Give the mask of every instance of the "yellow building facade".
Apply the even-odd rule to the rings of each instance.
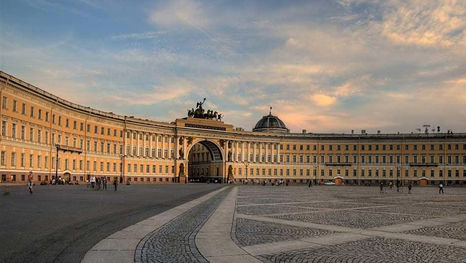
[[[2,183],[25,183],[31,171],[35,182],[50,182],[56,175],[72,183],[84,183],[90,176],[105,177],[131,183],[180,183],[206,181],[259,183],[263,181],[286,180],[291,183],[322,183],[330,181],[347,184],[371,184],[399,180],[404,183],[435,184],[442,181],[448,184],[466,184],[466,133],[379,134],[335,134],[291,133],[279,118],[270,114],[263,117],[252,131],[236,129],[211,111],[204,113],[202,102],[185,117],[171,123],[152,121],[105,112],[78,105],[60,98],[10,75],[0,71],[0,116],[1,122],[0,145],[0,179]]]

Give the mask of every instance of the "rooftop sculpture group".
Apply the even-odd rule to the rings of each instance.
[[[202,106],[206,100],[206,98],[204,98],[202,102],[197,102],[196,109],[193,108],[189,110],[188,108],[188,117],[194,118],[209,119],[214,120],[221,121],[221,120],[223,116],[216,111],[210,110],[205,111],[205,110]]]

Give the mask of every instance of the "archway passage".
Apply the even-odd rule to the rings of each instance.
[[[189,182],[198,182],[205,183],[203,182],[221,183],[223,180],[223,175],[224,171],[223,166],[223,156],[221,151],[219,147],[214,143],[208,140],[204,140],[199,142],[192,146],[188,155],[188,174]]]

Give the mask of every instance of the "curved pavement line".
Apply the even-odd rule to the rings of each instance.
[[[181,214],[196,206],[228,188],[224,187],[209,193],[201,197],[183,204],[130,226],[115,233],[102,240],[87,252],[81,262],[84,263],[105,263],[109,262],[116,263],[123,263],[134,262],[134,257],[138,243],[147,235]]]
[[[199,251],[209,262],[218,263],[222,262],[235,263],[256,263],[261,261],[252,256],[235,244],[231,237],[231,234],[234,217],[236,198],[238,190],[236,186],[220,204],[215,211],[200,230],[196,236],[195,242]]]

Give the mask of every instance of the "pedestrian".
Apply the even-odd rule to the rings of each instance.
[[[102,181],[103,185],[103,189],[106,190],[107,190],[107,178],[105,177],[103,177],[103,183]]]
[[[100,190],[101,186],[101,178],[97,177],[96,179],[96,183],[97,189],[95,190]]]
[[[390,191],[393,187],[393,182],[391,181],[390,180],[389,185]]]
[[[439,194],[444,194],[444,187],[442,182],[440,182],[439,187]]]
[[[380,191],[380,193],[383,193],[383,188],[384,186],[382,180],[379,185]]]
[[[96,180],[95,176],[93,176],[90,178],[91,188],[94,189],[96,181]]]
[[[309,180],[309,182],[308,187],[311,188],[312,186],[312,180]]]
[[[410,182],[408,185],[408,194],[411,194],[412,185]]]
[[[114,187],[114,191],[117,191],[118,181],[116,177],[115,176],[113,183]]]
[[[27,184],[28,186],[28,190],[30,193],[31,195],[33,192],[33,180],[32,171],[30,171],[28,176],[28,180]]]

